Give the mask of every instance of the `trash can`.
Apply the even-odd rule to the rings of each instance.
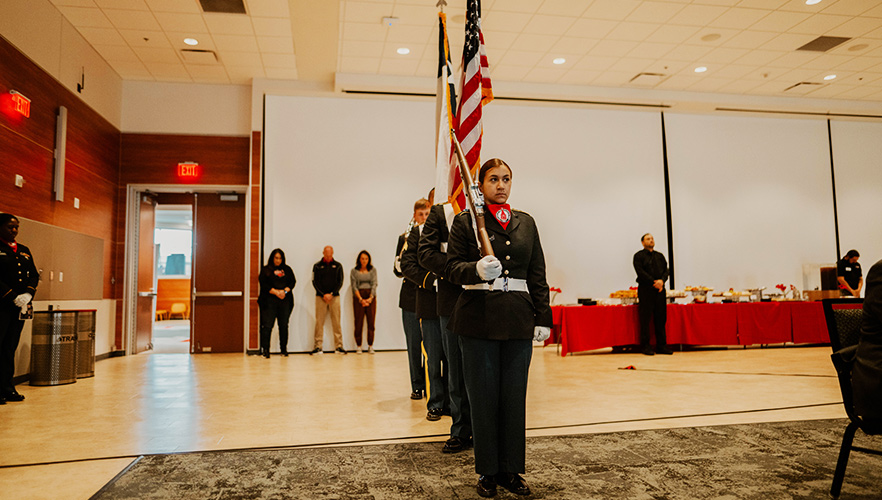
[[[38,386],[61,385],[76,382],[77,368],[77,311],[35,311],[32,328],[31,367],[30,372],[30,385]]]
[[[95,326],[96,310],[82,310],[77,312],[77,369],[76,378],[85,378],[94,376],[95,358]]]

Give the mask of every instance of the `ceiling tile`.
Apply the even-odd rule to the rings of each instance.
[[[634,57],[660,59],[677,47],[677,44],[659,43],[652,43],[646,42],[640,44],[631,51],[627,56]]]
[[[496,64],[508,66],[525,66],[532,67],[539,63],[546,56],[546,52],[535,52],[516,50],[510,50],[505,53],[505,56]]]
[[[418,64],[418,60],[404,60],[389,58],[383,58],[381,61],[378,73],[385,75],[395,75],[410,76],[415,74],[417,70]]]
[[[190,13],[201,14],[201,10],[198,3],[194,2],[177,0],[145,0],[150,9],[154,12],[169,12]]]
[[[485,29],[492,31],[511,32],[521,32],[527,25],[531,19],[531,15],[522,13],[504,12],[497,12],[495,11],[485,14],[482,20],[482,30]]]
[[[251,19],[247,16],[228,14],[205,14],[204,19],[211,33],[221,35],[253,35],[254,31],[252,26]]]
[[[882,4],[881,4],[876,7],[872,8],[869,10],[863,13],[864,18],[865,17],[869,17],[882,18]]]
[[[185,48],[201,50],[216,50],[216,46],[211,36],[207,34],[196,34],[185,32],[175,32],[167,31],[165,34],[171,46],[176,49],[185,49]],[[187,38],[195,38],[199,43],[195,46],[191,46],[183,42]]]
[[[569,17],[542,15],[534,15],[524,28],[523,33],[555,35],[559,35],[565,32],[573,25],[575,20]]]
[[[698,60],[705,55],[714,49],[709,47],[694,45],[680,45],[666,55],[666,59],[689,62]]]
[[[729,83],[729,79],[709,77],[705,77],[698,80],[691,85],[687,87],[687,90],[699,92],[715,92],[725,85]]]
[[[594,71],[576,70],[571,70],[558,80],[558,83],[570,85],[586,85],[598,76],[598,72]]]
[[[113,69],[124,79],[129,80],[152,80],[154,79],[152,75],[144,65],[139,61],[117,61],[112,64]]]
[[[401,24],[407,25],[428,26],[434,26],[438,24],[437,9],[433,2],[429,5],[407,5],[397,4],[391,14],[392,15],[399,18]],[[376,22],[380,22],[383,16],[387,16],[391,13],[387,13],[379,17]]]
[[[186,65],[185,67],[192,78],[194,82],[209,83],[229,83],[230,81],[229,77],[225,68],[219,65],[215,66],[199,65]]]
[[[596,19],[602,19],[622,21],[626,18],[640,5],[641,1],[631,0],[595,0],[582,15],[583,18]]]
[[[746,93],[760,85],[759,82],[752,80],[730,80],[729,83],[719,88],[717,91],[722,93],[737,94]]]
[[[368,23],[374,22],[381,23],[383,17],[392,16],[395,7],[395,3],[389,2],[379,2],[375,3],[369,2],[352,2],[350,1],[345,3],[345,9],[340,9],[343,16],[343,21],[347,22]]]
[[[852,89],[854,87],[847,87],[835,85],[827,85],[817,89],[809,94],[808,95],[813,98],[837,98],[842,93]]]
[[[192,80],[182,63],[155,63],[152,62],[144,64],[154,77],[161,80],[172,81],[192,81]]]
[[[679,12],[668,21],[669,24],[692,26],[706,26],[715,19],[719,17],[728,10],[726,7],[709,5],[688,5]]]
[[[219,51],[221,51],[254,52],[258,52],[259,50],[255,36],[235,35],[213,35],[212,37]]]
[[[265,77],[265,73],[263,67],[248,67],[230,66],[225,66],[228,75],[230,78],[232,84],[250,84],[253,78],[261,78]]]
[[[381,58],[384,50],[384,43],[378,42],[354,42],[344,41],[341,48],[340,53],[343,57],[364,57]]]
[[[584,2],[569,0],[545,0],[541,5],[536,12],[537,14],[556,15],[569,16],[578,18],[585,12],[588,2]],[[499,3],[499,8],[503,8],[509,2],[505,0]],[[541,2],[532,2],[538,4]]]
[[[561,37],[552,47],[550,50],[555,53],[580,54],[586,54],[597,42],[597,40],[573,37]]]
[[[114,26],[101,10],[97,8],[74,7],[60,6],[58,8],[67,20],[77,28],[82,27],[114,28]]]
[[[293,39],[289,37],[264,37],[258,36],[257,39],[258,46],[261,53],[286,54],[294,54]]]
[[[119,30],[120,35],[124,38],[129,45],[133,47],[171,48],[172,46],[169,42],[167,37],[164,32],[160,31],[136,30]]]
[[[882,39],[882,27],[880,27],[880,28],[871,32],[864,36],[864,38],[877,39]]]
[[[289,8],[287,0],[247,0],[247,10],[249,15],[257,17],[269,17],[284,18],[288,19],[290,15]]]
[[[699,27],[685,26],[664,25],[646,38],[645,42],[660,43],[672,43],[677,44],[682,43],[694,36],[699,31]]]
[[[750,26],[750,30],[765,31],[782,32],[790,29],[811,17],[811,14],[802,12],[774,11]]]
[[[854,38],[860,37],[866,34],[870,33],[879,28],[882,23],[879,19],[873,18],[853,18],[837,26],[826,33],[827,35]]]
[[[117,30],[112,28],[93,28],[83,27],[78,29],[81,35],[92,45],[127,45],[126,41],[122,38]]]
[[[825,54],[805,63],[803,67],[812,69],[823,70],[829,70],[849,61],[853,57],[849,56],[843,56],[831,54]]]
[[[769,50],[794,51],[800,47],[811,41],[816,37],[811,35],[791,33],[782,33],[766,43],[763,48]]]
[[[263,65],[259,54],[251,52],[224,51],[219,54],[219,58],[224,65],[228,67],[232,66],[244,68],[262,67]]]
[[[601,72],[606,70],[618,61],[617,57],[600,56],[588,55],[579,60],[574,66],[575,69],[587,71],[596,71]]]
[[[255,33],[260,36],[292,36],[291,27],[290,19],[282,19],[264,18],[252,17],[252,22]]]
[[[591,49],[589,53],[596,56],[617,57],[623,57],[640,44],[638,42],[626,41],[602,40]]]
[[[757,72],[760,68],[756,66],[729,64],[713,69],[712,76],[720,78],[726,78],[732,80],[742,78],[753,72]]]
[[[401,25],[388,28],[387,35],[385,39],[386,42],[406,43],[427,44],[431,39],[437,47],[438,40],[436,31],[435,37],[429,37],[430,31],[421,26],[416,26]],[[448,39],[450,35],[448,32]]]
[[[738,7],[768,9],[766,10],[777,9],[786,4],[790,0],[741,0],[737,5]]]
[[[878,87],[855,87],[848,90],[846,90],[840,93],[836,96],[837,98],[846,99],[863,100],[869,96],[877,93],[879,89]]]
[[[107,61],[112,63],[118,61],[140,62],[140,60],[131,48],[127,46],[113,45],[95,45],[93,46],[100,55]]]
[[[149,9],[144,0],[94,0],[99,7],[103,9],[114,9],[133,10],[148,11]]]
[[[645,71],[647,67],[651,65],[654,61],[650,59],[633,58],[625,57],[626,58],[621,58],[609,68],[609,71],[618,72],[632,72],[635,74]]]
[[[133,50],[144,63],[150,65],[147,63],[172,63],[176,62],[180,63],[180,60],[175,50],[170,48],[135,47]]]
[[[497,49],[507,50],[516,41],[518,34],[514,33],[490,31],[486,30],[481,30],[488,50]],[[461,52],[451,53],[452,58],[461,56]],[[433,43],[437,46],[437,37]],[[451,44],[451,50],[454,48]]]
[[[857,57],[845,62],[834,68],[837,70],[844,70],[860,72],[869,70],[882,64],[882,58],[872,57]]]
[[[847,21],[849,18],[845,16],[838,16],[817,14],[804,21],[788,30],[789,32],[810,34],[818,36],[824,35],[829,31]]]
[[[716,48],[701,57],[700,62],[704,64],[709,63],[717,66],[732,63],[750,52],[748,49],[723,48]]]
[[[120,29],[135,29],[154,30],[158,31],[162,29],[151,12],[147,11],[121,10],[113,9],[104,9],[103,11],[113,24],[116,27]]]
[[[796,69],[801,67],[810,61],[820,57],[819,53],[807,51],[795,51],[785,53],[780,57],[768,63],[768,67]]]
[[[630,22],[665,23],[668,21],[685,7],[681,4],[653,1],[643,1],[628,16],[626,20]]]
[[[622,40],[639,42],[644,40],[648,37],[658,28],[657,24],[642,23],[626,22],[622,22],[608,34],[605,38],[613,40]]]
[[[266,77],[271,79],[288,80],[297,80],[297,73],[296,69],[282,68],[265,68]]]
[[[155,12],[154,16],[163,30],[168,31],[198,33],[208,33],[208,29],[203,20],[203,16],[199,14],[169,13],[167,12]]]
[[[361,41],[376,41],[381,42],[385,41],[388,30],[389,29],[379,23],[343,23],[343,27],[341,31],[344,40]]]
[[[839,0],[841,1],[832,2],[829,6],[825,6],[822,4],[824,14],[836,14],[852,16],[857,16],[871,10],[875,7],[879,6],[879,2],[876,0]]]
[[[515,66],[499,65],[495,67],[491,67],[491,79],[498,81],[521,81],[531,70],[531,66]]]
[[[741,64],[763,66],[768,64],[786,54],[781,51],[757,50],[753,50],[746,55],[738,59],[736,63]]]
[[[709,23],[709,26],[734,29],[745,29],[759,21],[769,13],[768,11],[759,9],[735,8],[731,8]]]
[[[598,20],[582,18],[576,21],[570,29],[566,33],[567,36],[601,39],[614,29],[619,23],[615,21],[605,20]]]
[[[567,72],[563,69],[543,68],[541,69],[532,69],[521,81],[539,83],[555,83]]]
[[[626,87],[629,80],[635,76],[635,75],[629,72],[618,72],[606,71],[599,74],[591,83],[592,85],[605,86],[617,86]]]
[[[542,3],[542,2],[534,0],[503,0],[503,1],[496,3],[493,10],[500,10],[532,14],[532,13],[536,12],[538,5]],[[487,12],[485,8],[482,14]]]
[[[382,57],[389,57],[395,59],[405,59],[410,60],[417,59],[421,59],[427,48],[426,44],[408,44],[407,46],[410,50],[410,54],[398,54],[397,51],[403,44],[392,42],[385,42],[383,49]],[[438,55],[437,46],[432,46],[430,51],[432,58],[437,62]]]
[[[97,8],[97,6],[93,0],[51,0],[52,4],[56,6],[63,6],[84,7]]]
[[[726,47],[746,49],[754,49],[763,47],[768,48],[766,47],[769,42],[778,36],[778,34],[774,32],[758,31],[742,31],[732,37],[722,45]]]
[[[544,52],[550,50],[552,47],[560,37],[555,35],[547,35],[521,34],[511,46],[511,49],[531,51],[540,51]]]
[[[342,57],[337,68],[343,73],[357,73],[376,74],[379,70],[381,58],[350,57]]]

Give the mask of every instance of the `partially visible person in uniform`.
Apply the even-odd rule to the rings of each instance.
[[[423,346],[426,354],[427,388],[428,395],[426,420],[439,421],[444,413],[449,414],[449,398],[447,392],[447,371],[443,348],[440,321],[437,311],[437,298],[436,275],[419,264],[417,251],[421,234],[424,228],[423,223],[412,230],[406,242],[406,248],[402,254],[401,263],[402,273],[409,279],[417,284],[416,307],[421,329]],[[434,196],[430,191],[430,200]]]
[[[28,307],[32,300],[39,282],[39,275],[31,252],[26,246],[16,242],[20,222],[13,214],[1,213],[0,218],[0,405],[10,402],[20,402],[26,398],[17,392],[13,380],[15,371],[14,360],[24,322],[19,316],[23,313],[27,313]]]
[[[640,239],[644,248],[636,253],[633,258],[633,265],[637,274],[638,292],[638,309],[640,325],[640,348],[642,353],[646,355],[652,355],[656,352],[669,355],[674,353],[667,347],[665,330],[666,318],[666,292],[664,286],[669,274],[666,259],[661,253],[654,250],[654,238],[651,234],[647,233]],[[655,330],[656,350],[653,350],[650,344],[650,320],[654,323]]]
[[[375,352],[372,346],[374,340],[376,311],[376,295],[378,283],[377,272],[371,262],[371,256],[365,249],[358,254],[356,265],[350,272],[350,280],[353,293],[353,305],[355,325],[354,330],[354,337],[358,353],[362,353],[362,331],[366,318],[367,324],[367,341],[369,354]]]
[[[872,266],[867,275],[867,284],[866,295],[863,305],[861,335],[857,349],[852,377],[855,410],[863,420],[868,430],[882,433],[882,259]]]
[[[316,323],[314,337],[314,348],[310,354],[321,354],[324,335],[324,325],[326,316],[330,313],[335,345],[335,352],[339,354],[346,354],[342,343],[341,313],[339,292],[343,284],[343,269],[341,264],[333,259],[334,247],[326,246],[323,250],[323,258],[313,266],[313,272],[312,283],[316,292]]]
[[[494,497],[498,485],[518,495],[529,495],[531,490],[521,475],[525,472],[525,404],[533,341],[544,341],[550,335],[552,320],[544,256],[536,223],[528,213],[512,210],[507,203],[512,183],[512,170],[500,159],[490,159],[479,170],[478,181],[487,205],[486,227],[495,256],[482,257],[478,247],[469,210],[457,215],[450,230],[446,271],[448,279],[464,288],[456,303],[448,327],[458,335],[463,361],[463,373],[470,405],[474,443],[475,469],[478,475],[477,492],[482,497]]]
[[[293,270],[287,265],[284,252],[277,248],[272,251],[267,263],[260,272],[259,279],[259,292],[258,303],[260,314],[260,354],[266,358],[270,358],[270,338],[274,323],[278,322],[280,349],[282,356],[288,356],[287,348],[289,319],[294,305],[292,290],[297,282]]]
[[[860,292],[863,285],[862,269],[858,262],[860,255],[857,250],[853,249],[848,251],[844,257],[837,262],[837,278],[842,295],[847,296],[860,297]]]
[[[399,234],[394,267],[394,272],[397,277],[403,278],[399,296],[399,306],[402,310],[402,319],[406,340],[411,386],[411,399],[416,400],[422,399],[426,389],[422,350],[421,346],[422,338],[419,321],[416,311],[416,297],[417,287],[416,283],[406,278],[401,270],[401,257],[406,246],[407,238],[412,230],[419,230],[415,227],[424,223],[428,215],[430,205],[428,199],[422,198],[415,202],[412,220],[406,232],[400,235]]]
[[[463,360],[457,335],[448,329],[449,320],[457,300],[462,290],[462,286],[452,283],[447,277],[446,271],[449,228],[454,216],[451,203],[433,205],[424,225],[418,248],[418,260],[420,265],[437,275],[437,310],[439,317],[444,356],[447,362],[445,366],[452,421],[449,438],[442,448],[442,453],[455,453],[470,448],[472,444],[472,431],[470,409],[463,376]]]

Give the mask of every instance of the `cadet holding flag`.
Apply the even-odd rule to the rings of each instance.
[[[525,473],[525,401],[533,341],[543,341],[549,336],[552,323],[544,255],[535,221],[528,213],[512,210],[507,203],[512,183],[512,169],[500,159],[492,159],[483,164],[478,174],[478,185],[487,204],[486,230],[475,230],[471,212],[478,212],[473,208],[457,215],[450,230],[446,273],[449,280],[464,287],[452,313],[449,328],[458,335],[463,359],[463,372],[471,410],[476,471],[479,475],[476,492],[483,497],[495,496],[497,484],[518,495],[530,495],[530,489],[520,474]],[[485,243],[480,248],[476,238],[478,232]]]

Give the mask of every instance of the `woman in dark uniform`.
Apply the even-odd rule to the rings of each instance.
[[[519,495],[530,495],[530,489],[520,474],[525,473],[525,405],[528,374],[534,340],[541,341],[548,337],[552,323],[544,257],[535,220],[527,213],[511,210],[506,203],[510,193],[512,171],[501,159],[490,159],[480,168],[478,181],[486,202],[486,226],[495,256],[480,257],[470,213],[464,211],[455,218],[449,236],[447,274],[452,282],[462,285],[464,289],[455,306],[448,328],[458,335],[463,357],[463,374],[471,407],[478,494],[484,497],[495,496],[497,484]]]
[[[286,264],[284,252],[280,249],[274,249],[269,257],[267,265],[263,267],[259,276],[260,291],[258,301],[260,312],[260,354],[266,358],[270,358],[270,337],[274,322],[278,320],[280,346],[281,354],[287,357],[288,321],[294,305],[293,297],[291,292],[296,283],[296,278],[291,268]]]
[[[11,214],[1,213],[0,218],[0,403],[24,401],[24,396],[16,392],[13,382],[14,374],[14,359],[24,322],[19,316],[22,312],[26,312],[34,294],[39,281],[39,276],[30,251],[27,247],[15,241],[19,228],[19,220]]]

